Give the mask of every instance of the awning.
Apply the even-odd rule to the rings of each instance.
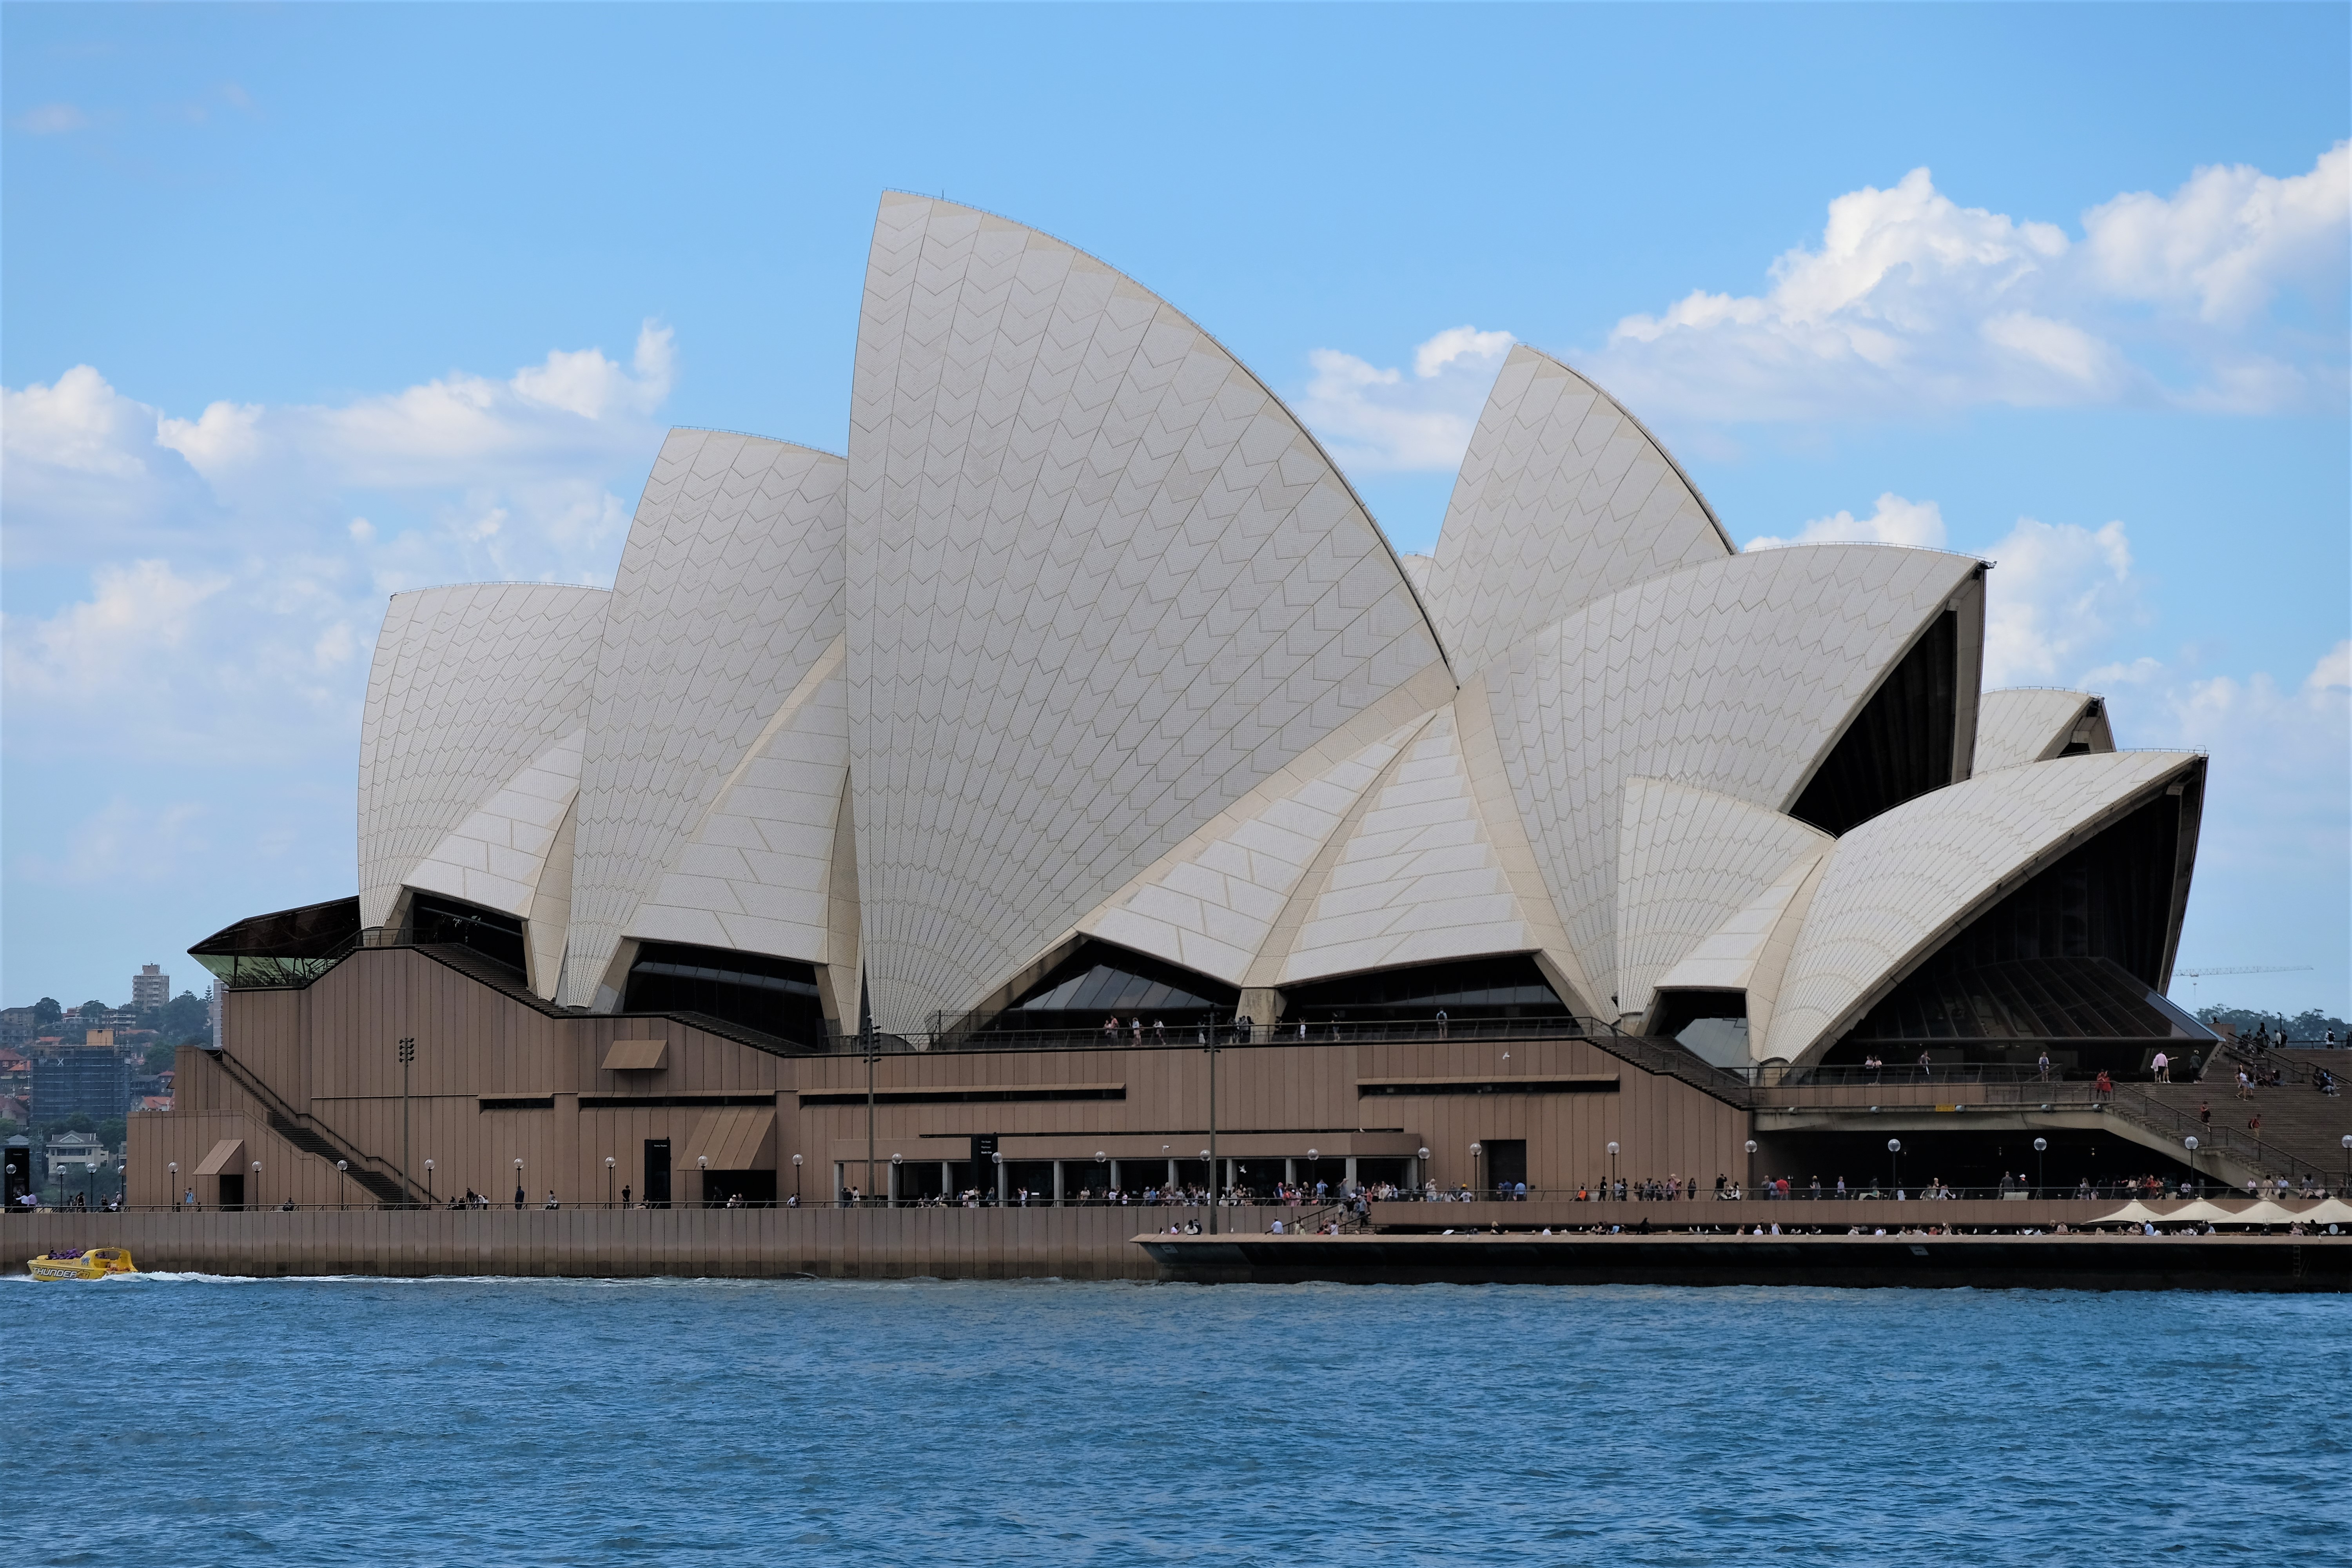
[[[706,1157],[710,1170],[726,1171],[775,1169],[774,1109],[728,1108],[709,1111],[701,1118],[674,1168],[693,1169]]]
[[[663,1039],[617,1039],[612,1042],[602,1062],[602,1070],[639,1071],[659,1070],[665,1067],[668,1042]]]
[[[216,1176],[230,1171],[242,1173],[244,1167],[244,1141],[240,1139],[225,1139],[216,1142],[194,1173],[198,1176]]]

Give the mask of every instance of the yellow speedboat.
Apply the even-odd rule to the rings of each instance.
[[[35,1280],[96,1279],[115,1274],[138,1272],[127,1248],[103,1247],[85,1249],[63,1249],[29,1259],[27,1268]]]

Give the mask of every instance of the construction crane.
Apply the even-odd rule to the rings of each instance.
[[[2186,975],[2192,980],[2192,1016],[2197,1012],[2198,982],[2201,977],[2300,972],[2309,972],[2313,966],[2296,965],[2293,966],[2235,966],[2175,970],[2176,977]]]

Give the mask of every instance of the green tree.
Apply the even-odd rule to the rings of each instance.
[[[62,1020],[63,1007],[54,997],[43,996],[34,1005],[33,1010],[37,1025],[46,1027],[57,1025]]]
[[[108,1004],[94,999],[81,1004],[80,1016],[86,1018],[94,1014],[101,1014],[112,1011]]]

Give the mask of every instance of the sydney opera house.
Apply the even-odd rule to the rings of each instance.
[[[881,202],[861,304],[846,456],[744,434],[675,429],[655,460],[611,587],[459,584],[394,596],[375,650],[360,739],[356,896],[241,921],[194,949],[228,986],[221,1052],[184,1065],[179,1109],[140,1134],[205,1200],[352,1201],[414,1191],[752,1201],[1022,1187],[1040,1195],[1205,1180],[1213,1116],[1223,1185],[1318,1178],[1569,1188],[1609,1173],[1871,1173],[1860,1067],[2131,1075],[2211,1038],[2165,999],[2195,857],[2205,763],[2196,753],[2120,751],[2095,694],[1980,689],[1989,563],[1930,550],[1829,542],[1746,552],[1636,416],[1559,360],[1514,348],[1475,426],[1433,555],[1400,554],[1315,439],[1254,374],[1171,305],[1087,254],[1018,224],[939,200],[893,194]],[[2023,1161],[2024,1110],[1950,1144],[1950,1176]],[[1818,1083],[1817,1115],[1759,1109],[1759,1084]]]

